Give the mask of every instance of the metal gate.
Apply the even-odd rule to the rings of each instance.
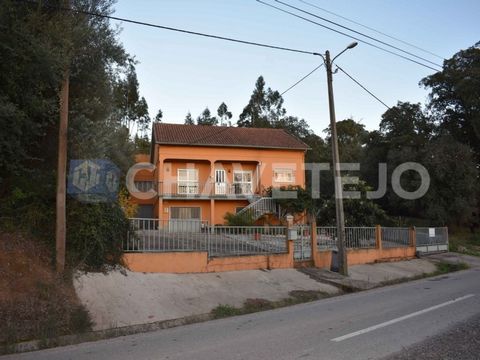
[[[427,253],[435,252],[448,251],[448,227],[434,228],[430,228],[421,227],[415,228],[416,234],[416,249],[418,252]]]
[[[310,260],[312,255],[311,242],[311,225],[296,225],[297,235],[296,239],[294,239],[294,261],[303,261]]]

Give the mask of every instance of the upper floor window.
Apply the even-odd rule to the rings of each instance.
[[[141,192],[147,192],[152,189],[154,189],[154,182],[152,181],[135,181],[134,183],[137,189]]]
[[[273,173],[274,181],[278,183],[293,183],[295,180],[294,173],[293,169],[274,169]]]
[[[198,169],[177,169],[177,182],[178,180],[177,190],[179,194],[198,194],[199,190],[198,177]]]
[[[252,177],[252,171],[247,171],[235,170],[233,176],[233,183],[234,193],[237,194],[250,194],[253,192]]]

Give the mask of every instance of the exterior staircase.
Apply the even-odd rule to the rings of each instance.
[[[237,215],[242,215],[251,214],[253,218],[257,219],[261,216],[265,214],[279,214],[278,207],[274,199],[270,197],[262,197],[256,196],[249,199],[250,204],[238,212],[237,211]]]

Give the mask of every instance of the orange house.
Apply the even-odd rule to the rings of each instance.
[[[134,177],[136,187],[140,192],[150,191],[151,197],[135,200],[139,204],[138,217],[165,220],[195,220],[207,222],[211,225],[225,224],[224,216],[228,212],[237,214],[252,208],[256,217],[267,213],[274,213],[278,210],[274,200],[266,196],[265,190],[270,187],[276,188],[289,185],[305,187],[304,159],[308,146],[282,129],[225,127],[155,123],[152,134],[152,146],[150,156],[139,156],[136,160],[150,163],[151,170],[139,170]]]

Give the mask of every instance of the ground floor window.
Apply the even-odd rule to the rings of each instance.
[[[172,211],[170,215],[171,219],[184,220],[199,220],[200,218],[200,207],[172,207],[170,211]]]
[[[137,218],[154,218],[154,206],[152,205],[139,204],[137,210]]]

